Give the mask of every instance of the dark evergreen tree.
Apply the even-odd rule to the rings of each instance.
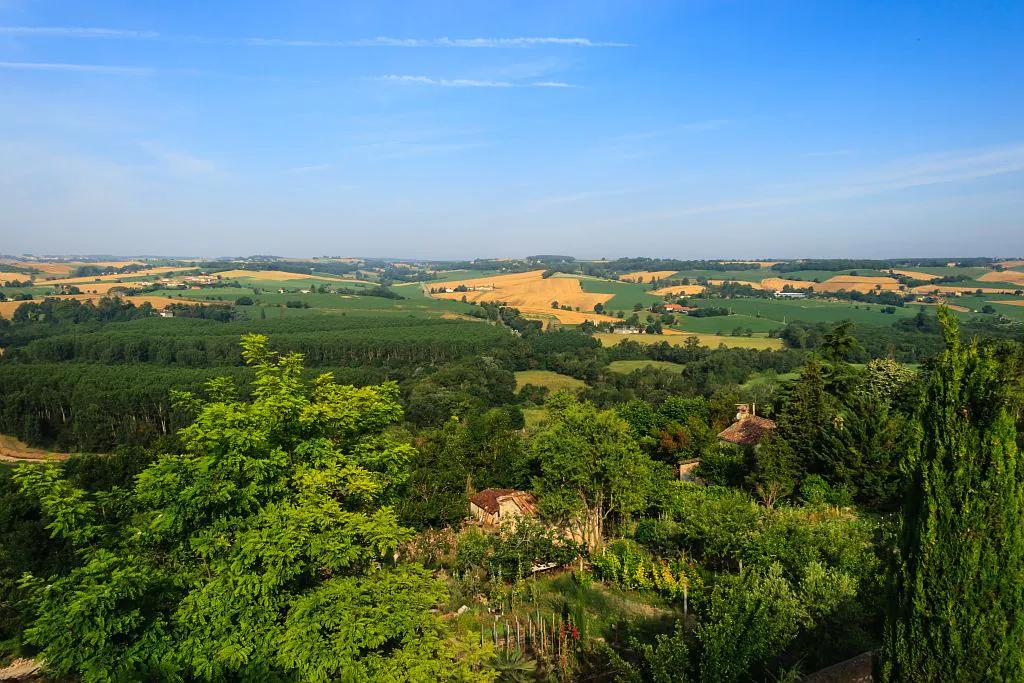
[[[793,453],[796,466],[803,472],[819,473],[822,468],[821,461],[824,447],[826,430],[833,427],[834,414],[829,405],[829,397],[825,390],[825,381],[822,363],[812,354],[808,358],[799,378],[794,384],[785,402],[778,421],[778,434],[787,441]]]
[[[889,681],[1024,681],[1024,467],[1019,467],[1015,425],[1007,411],[1009,377],[990,347],[961,343],[956,319],[944,309],[940,309],[947,347],[934,366],[921,408],[916,443],[908,460],[910,479],[893,575],[894,593],[884,635],[882,674]]]

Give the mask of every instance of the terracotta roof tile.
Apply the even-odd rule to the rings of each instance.
[[[497,514],[500,508],[500,500],[510,497],[523,513],[535,514],[537,510],[535,496],[528,492],[509,489],[502,489],[488,488],[469,497],[471,502],[489,514]]]
[[[756,445],[775,428],[775,421],[756,416],[748,416],[737,421],[718,434],[718,439],[740,445]]]

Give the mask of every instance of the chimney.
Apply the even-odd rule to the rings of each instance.
[[[740,421],[747,418],[749,415],[749,405],[744,403],[742,404],[736,404],[737,409],[736,420]]]

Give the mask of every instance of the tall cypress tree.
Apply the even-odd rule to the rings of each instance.
[[[955,318],[946,309],[939,309],[947,345],[934,367],[922,405],[916,442],[906,463],[909,479],[898,552],[893,569],[893,596],[882,649],[882,675],[887,681],[1024,681],[1024,466],[1019,466],[1015,426],[1007,411],[1007,373],[991,350],[975,342],[962,344]]]

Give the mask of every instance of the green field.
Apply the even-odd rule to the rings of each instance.
[[[580,277],[579,281],[584,292],[593,293],[608,293],[616,295],[605,304],[606,309],[611,310],[632,311],[635,305],[639,303],[642,307],[647,308],[660,301],[661,297],[650,293],[647,285],[636,283],[622,282]]]
[[[762,268],[760,269],[726,271],[706,270],[690,270],[680,271],[670,278],[672,280],[680,280],[684,278],[689,278],[694,285],[696,278],[700,277],[710,280],[729,280],[747,282],[759,282],[763,279],[769,277],[778,277],[778,272]]]
[[[690,304],[702,307],[719,306],[728,307],[733,313],[763,319],[777,323],[786,323],[798,320],[809,322],[836,322],[848,320],[861,324],[880,325],[887,325],[902,317],[910,317],[917,314],[918,307],[913,306],[897,307],[894,314],[881,313],[882,306],[871,304],[840,301],[836,302],[813,299],[795,300],[740,298],[736,298],[725,301],[692,299]],[[736,326],[721,322],[727,331]],[[686,320],[681,324],[685,327],[690,321]],[[716,320],[712,318],[703,320]]]
[[[645,334],[635,335],[628,335],[609,333],[598,333],[593,336],[606,346],[612,346],[626,340],[644,344],[654,344],[667,343],[673,346],[681,346],[687,343],[687,339],[692,336],[697,338],[700,345],[712,348],[718,348],[721,344],[728,348],[779,349],[783,347],[782,340],[777,338],[757,337],[741,337],[721,336],[706,334],[681,334],[649,335]]]
[[[749,390],[759,386],[773,382],[781,383],[790,381],[796,379],[800,376],[800,372],[792,372],[780,374],[773,371],[767,371],[762,373],[756,373],[749,378],[750,379],[739,387],[743,390]]]
[[[517,390],[521,390],[527,384],[545,387],[552,393],[561,389],[578,390],[586,388],[586,383],[578,379],[551,371],[541,370],[527,370],[515,372]]]
[[[233,304],[236,299],[242,296],[248,296],[253,299],[257,307],[277,308],[293,301],[300,301],[309,305],[310,309],[288,309],[293,310],[318,310],[334,312],[353,312],[357,311],[376,312],[383,314],[431,314],[435,315],[465,313],[472,309],[471,305],[460,302],[426,297],[418,285],[401,286],[394,290],[406,299],[389,299],[384,297],[290,292],[281,295],[274,289],[260,287],[261,292],[257,295],[251,287],[233,288],[209,288],[197,290],[159,290],[152,295],[180,298],[184,301],[205,301],[216,303]],[[238,307],[243,310],[248,307]]]
[[[964,296],[948,299],[949,304],[970,308],[974,311],[980,311],[985,305],[990,305],[1001,315],[1015,320],[1024,321],[1024,305],[1018,305],[997,303],[1001,300],[1008,301],[1017,301],[1024,304],[1024,297],[1016,297],[1008,295],[996,295],[991,294],[980,297],[972,296]],[[977,313],[978,316],[988,317],[984,314]],[[962,316],[967,314],[959,314]]]
[[[610,363],[609,368],[612,372],[627,374],[637,370],[644,369],[649,367],[678,373],[682,369],[683,365],[667,361],[645,360],[618,360]]]
[[[705,334],[717,334],[730,335],[735,328],[740,327],[745,329],[749,328],[753,333],[766,333],[772,330],[780,329],[784,326],[780,322],[757,316],[738,314],[736,315],[701,318],[689,316],[678,316],[677,321],[671,328],[687,332],[693,332]]]

